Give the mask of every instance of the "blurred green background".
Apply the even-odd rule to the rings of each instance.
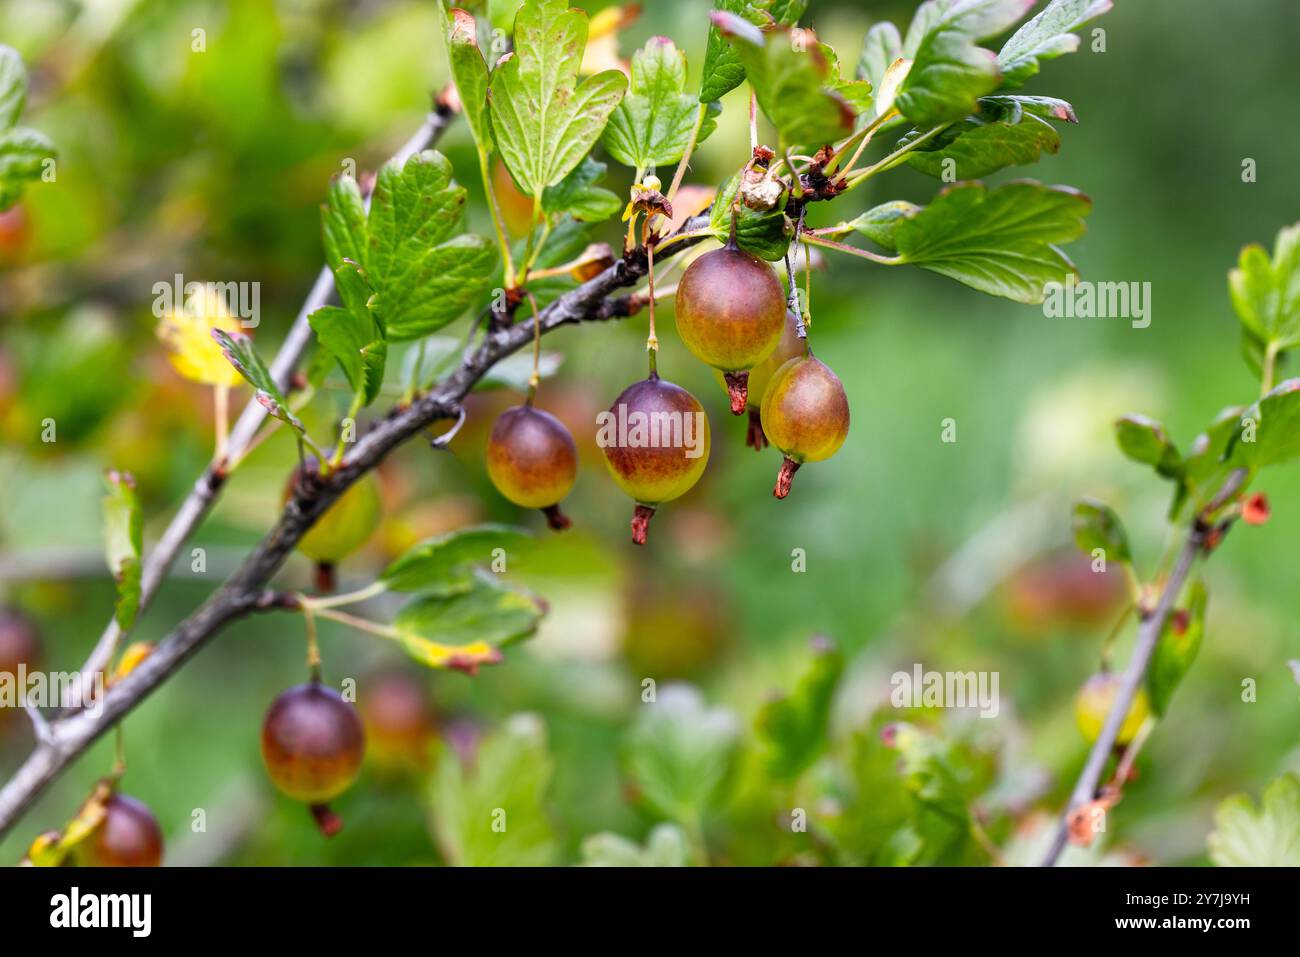
[[[745,758],[733,795],[684,825],[696,859],[728,864],[888,860],[871,828],[894,819],[875,734],[895,669],[999,671],[1002,709],[995,720],[913,716],[947,740],[970,739],[999,766],[992,784],[971,785],[972,802],[1008,861],[1029,860],[1087,753],[1071,705],[1118,610],[1069,556],[1069,503],[1083,494],[1108,499],[1128,523],[1141,571],[1151,572],[1166,542],[1166,485],[1120,458],[1109,433],[1114,415],[1135,410],[1163,420],[1182,447],[1225,405],[1253,401],[1258,387],[1240,355],[1224,277],[1245,242],[1265,243],[1298,216],[1294,177],[1300,141],[1285,132],[1294,108],[1300,23],[1289,0],[1120,1],[1100,22],[1106,50],[1094,53],[1089,26],[1079,53],[1047,63],[1026,91],[1070,99],[1081,123],[1063,130],[1060,155],[994,176],[1074,185],[1095,199],[1086,237],[1066,250],[1087,279],[1152,283],[1152,321],[1045,319],[1040,309],[988,298],[933,274],[836,257],[813,277],[816,351],[845,381],[854,422],[838,456],[801,471],[788,501],[770,496],[779,456],[747,450],[718,385],[664,327],[661,371],[704,400],[714,429],[707,477],[686,497],[660,510],[644,551],[627,540],[630,505],[607,477],[594,444],[594,414],[643,372],[644,319],[560,331],[544,344],[565,357],[541,398],[583,441],[584,466],[569,506],[575,529],[542,542],[511,574],[552,604],[540,634],[476,677],[422,671],[380,640],[328,625],[322,634],[327,679],[357,679],[362,710],[396,681],[425,693],[436,718],[436,769],[394,770],[373,753],[362,780],[336,804],[347,826],[333,842],[320,838],[303,809],[275,793],[261,769],[257,730],[267,703],[304,677],[302,622],[284,614],[235,623],[128,719],[126,789],[156,810],[174,863],[338,864],[581,861],[583,840],[605,831],[642,841],[665,815],[636,800],[636,742],[647,733],[641,681],[683,679],[733,716],[743,748],[755,746],[754,715],[772,689],[791,689],[817,633],[831,636],[848,660],[832,714],[832,752],[789,790],[759,777]],[[44,130],[60,147],[57,182],[33,185],[0,224],[0,536],[6,596],[41,622],[48,669],[75,669],[112,613],[112,585],[101,567],[101,470],[129,468],[140,482],[150,543],[211,455],[211,394],[176,375],[154,335],[152,284],[172,277],[261,282],[260,351],[269,359],[320,267],[318,203],[347,158],[371,170],[408,137],[446,77],[434,3],[397,0],[109,0],[99,3],[10,0],[0,10],[0,39],[21,51],[33,74],[25,124]],[[1200,659],[1153,737],[1103,842],[1111,862],[1202,863],[1214,805],[1299,766],[1300,693],[1285,661],[1300,656],[1293,544],[1300,533],[1300,475],[1292,468],[1267,477],[1273,520],[1232,534],[1207,568],[1210,628]],[[367,551],[342,565],[343,586],[364,584],[387,558],[418,538],[486,518],[542,527],[497,496],[483,472],[482,446],[493,415],[518,396],[483,393],[449,456],[412,442],[382,468],[388,522]],[[132,637],[154,641],[197,605],[272,520],[295,452],[282,433],[260,447],[190,544],[208,550],[207,574],[192,574],[187,553]],[[485,815],[501,801],[480,761],[477,791],[456,767],[487,736],[534,774],[503,773],[531,825],[480,857],[456,836],[455,814]],[[63,824],[112,760],[107,739],[82,758],[0,844],[0,862],[16,861],[38,832]],[[702,0],[654,0],[618,37],[624,58],[656,32],[687,50],[696,83],[710,5]],[[914,3],[814,0],[804,22],[853,63],[869,23],[884,17],[906,26]],[[714,186],[746,160],[743,92],[733,93],[689,180]],[[939,184],[904,166],[817,215],[845,218],[888,198],[927,202]],[[490,232],[468,130],[456,123],[439,144],[472,194],[471,228]],[[7,777],[31,745],[25,720],[0,715],[0,776]],[[348,400],[341,390],[313,403],[310,422],[325,434]],[[795,834],[772,811],[801,806],[815,819],[809,835]],[[308,587],[310,565],[296,556],[280,576],[286,587]],[[37,422],[57,418],[59,442],[41,444]],[[611,163],[609,186],[622,194],[631,174]],[[939,441],[946,417],[957,420],[957,443]],[[1257,681],[1258,701],[1242,702],[1242,679]],[[806,550],[807,571],[791,572],[794,548]],[[206,51],[191,52],[192,30],[206,30]],[[1244,159],[1257,162],[1257,181],[1242,182]],[[941,859],[985,862],[978,849]]]

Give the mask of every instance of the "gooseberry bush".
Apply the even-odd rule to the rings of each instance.
[[[1049,61],[1078,48],[1078,30],[1111,9],[1111,0],[992,0],[925,0],[905,29],[883,21],[868,30],[855,63],[842,58],[805,25],[802,0],[720,0],[706,22],[707,55],[694,71],[672,38],[655,36],[621,69],[592,69],[587,14],[559,0],[492,5],[491,20],[438,4],[452,82],[410,142],[375,174],[341,175],[322,187],[321,239],[326,266],[273,360],[217,299],[191,301],[163,318],[158,334],[179,374],[213,388],[215,456],[151,553],[143,553],[140,496],[129,474],[109,471],[105,507],[109,564],[119,591],[114,617],[80,674],[82,695],[46,716],[31,707],[37,747],[0,793],[0,835],[97,737],[117,728],[116,765],[67,825],[34,840],[28,863],[159,864],[163,837],[150,811],[120,790],[127,768],[121,726],[128,712],[227,626],[252,613],[302,616],[307,676],[267,705],[260,744],[269,780],[328,836],[345,825],[330,805],[353,784],[369,747],[426,738],[419,702],[398,708],[388,735],[338,690],[315,637],[321,619],[396,645],[419,664],[474,676],[536,632],[548,602],[503,574],[535,537],[526,527],[478,524],[418,543],[357,589],[339,592],[335,572],[377,532],[384,508],[372,471],[396,448],[416,438],[444,451],[467,417],[471,391],[507,387],[523,397],[492,422],[482,469],[500,495],[559,533],[584,519],[562,507],[581,471],[575,436],[547,406],[545,335],[563,326],[646,316],[646,357],[624,356],[630,382],[593,425],[613,485],[631,499],[631,541],[653,549],[650,523],[659,508],[687,495],[707,471],[711,443],[737,441],[773,458],[774,498],[796,497],[794,474],[853,441],[849,403],[832,354],[814,351],[814,257],[850,271],[916,265],[985,294],[1033,305],[1076,272],[1061,246],[1081,236],[1092,201],[1074,189],[1021,179],[989,188],[979,178],[1061,149],[1060,125],[1078,122],[1068,100],[1030,90]],[[832,641],[817,636],[798,680],[759,709],[752,729],[684,684],[652,690],[626,741],[624,771],[632,797],[657,824],[643,844],[609,833],[589,837],[581,855],[590,864],[813,863],[898,864],[1029,863],[1043,848],[1018,845],[1009,755],[976,724],[885,708],[847,735],[832,736],[831,702],[844,683],[845,659]],[[1173,486],[1169,519],[1185,538],[1143,579],[1118,516],[1102,502],[1082,501],[1073,514],[1076,541],[1095,563],[1120,565],[1130,586],[1125,614],[1138,620],[1135,651],[1122,673],[1110,670],[1108,641],[1099,673],[1080,683],[1078,725],[1094,746],[1044,861],[1054,864],[1067,844],[1090,845],[1203,639],[1207,587],[1192,571],[1237,521],[1262,522],[1268,503],[1247,491],[1264,469],[1299,456],[1300,380],[1276,381],[1287,352],[1300,343],[1300,227],[1282,231],[1273,255],[1250,246],[1229,279],[1247,358],[1262,380],[1259,398],[1227,410],[1183,452],[1158,423],[1134,414],[1116,423],[1120,451]],[[551,774],[543,727],[524,714],[487,736],[470,768],[444,750],[432,773],[434,830],[450,863],[549,863],[556,843],[538,799]],[[212,596],[156,645],[125,642],[172,561],[248,455],[269,433],[287,430],[299,448],[275,525]],[[703,403],[661,369],[656,311],[669,303],[686,350],[712,370],[742,428],[710,423]],[[690,183],[692,153],[715,132],[724,96],[747,90],[749,140],[736,146],[733,173],[719,184]],[[842,198],[904,164],[937,180],[928,204],[891,200],[844,219]],[[35,132],[7,129],[0,140],[0,204],[13,202],[53,146]],[[1236,861],[1280,806],[1300,804],[1285,778],[1259,816],[1249,806],[1225,812],[1213,842],[1217,858]],[[35,661],[40,639],[19,613],[0,617],[0,663]],[[0,128],[14,127],[26,79],[8,50],[0,62]],[[350,401],[332,436],[308,426],[324,389],[342,381]],[[452,122],[467,126],[478,164],[458,170],[433,145]],[[295,548],[317,567],[314,589],[284,590],[274,581]],[[466,179],[480,182],[492,235],[465,231]],[[726,837],[755,821],[774,830],[771,845],[760,849]],[[406,599],[389,621],[357,612],[385,594]],[[612,162],[633,172],[628,197],[601,186]],[[520,823],[498,831],[484,809],[504,808]],[[230,397],[248,395],[232,427]]]

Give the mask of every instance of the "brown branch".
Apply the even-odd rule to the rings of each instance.
[[[229,622],[261,609],[281,606],[265,589],[304,533],[338,497],[406,440],[421,434],[434,421],[459,416],[462,400],[492,366],[532,341],[532,321],[488,331],[480,345],[466,352],[459,367],[449,377],[404,408],[392,410],[357,441],[336,470],[309,483],[299,483],[276,524],[218,590],[191,615],[179,624],[136,669],[107,691],[97,714],[82,710],[51,723],[47,740],[39,745],[0,792],[0,838],[5,834],[35,800],[82,752],[132,710]],[[567,324],[614,318],[624,310],[609,301],[611,292],[632,286],[648,273],[645,252],[639,248],[592,279],[549,304],[539,316],[543,335]],[[703,228],[708,217],[698,217],[683,224],[682,231]],[[665,257],[699,240],[688,240],[676,244]]]
[[[177,511],[155,547],[146,558],[142,570],[139,613],[144,614],[181,548],[207,515],[218,496],[225,481],[225,462],[214,462],[207,467]],[[311,338],[308,316],[328,303],[334,287],[332,271],[327,266],[322,268],[270,367],[271,374],[282,390],[288,391],[291,379]],[[389,160],[400,164],[413,155],[434,144],[449,124],[453,115],[440,98],[419,129]],[[228,459],[237,461],[249,448],[268,413],[259,402],[249,401],[232,429],[227,446]],[[105,669],[122,635],[116,620],[111,620],[81,669],[80,685],[81,701],[93,685],[95,674]]]
[[[1195,561],[1204,552],[1211,528],[1203,516],[1211,516],[1236,495],[1247,477],[1246,470],[1239,469],[1231,473],[1216,496],[1195,518],[1170,576],[1164,586],[1154,612],[1141,621],[1133,654],[1121,678],[1120,688],[1075,786],[1042,865],[1054,867],[1067,842],[1071,813],[1096,799],[1101,777],[1138,690],[1145,678],[1152,654]]]

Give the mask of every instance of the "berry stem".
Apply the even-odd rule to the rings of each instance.
[[[303,605],[302,610],[307,638],[307,663],[312,681],[317,682],[321,681],[321,657],[319,649],[315,619],[315,614],[310,605]]]
[[[529,382],[525,405],[531,407],[533,403],[540,381],[540,359],[541,343],[540,312],[536,300],[531,291],[525,290],[526,295],[533,313],[533,367]]]
[[[748,400],[748,385],[749,371],[745,370],[724,372],[724,378],[730,399],[730,410],[733,415],[740,415],[744,413]]]
[[[308,807],[319,830],[325,837],[332,837],[341,831],[343,824],[342,819],[326,804],[313,804]]]
[[[646,343],[649,372],[653,375],[657,370],[657,358],[658,344],[655,319],[654,257],[654,243],[649,235],[649,216],[647,218],[643,232],[643,244],[646,250],[647,258],[648,301],[648,335]]]
[[[648,525],[655,513],[655,507],[648,505],[637,503],[634,508],[634,513],[631,521],[632,537],[633,542],[638,545],[646,545]]]
[[[762,427],[760,410],[755,409],[749,409],[748,426],[746,440],[746,446],[760,452],[769,444],[767,437]]]
[[[549,528],[556,531],[562,531],[571,527],[572,522],[570,518],[561,511],[558,503],[546,507],[541,510],[546,517]]]
[[[801,465],[786,455],[779,471],[773,494],[777,499],[783,499],[787,497],[791,489],[793,477]]]
[[[679,162],[666,196],[667,200],[671,202],[680,186],[697,142],[699,133],[706,115],[707,105],[702,102],[697,111],[696,121],[685,150]]]

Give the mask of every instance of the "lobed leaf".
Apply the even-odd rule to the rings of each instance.
[[[462,112],[469,126],[473,137],[480,150],[486,153],[492,149],[492,134],[488,103],[489,75],[488,68],[478,45],[476,21],[472,14],[462,9],[454,8],[444,14],[448,19],[448,56],[451,73],[461,105]],[[445,9],[443,3],[439,0],[439,9]]]
[[[1258,342],[1261,351],[1270,347],[1278,352],[1300,345],[1300,222],[1279,230],[1272,257],[1258,244],[1250,244],[1241,251],[1237,267],[1229,272],[1229,290],[1231,301],[1248,339]]]
[[[1014,121],[986,118],[987,114],[966,117],[940,135],[907,154],[907,163],[925,174],[938,178],[975,179],[1014,165],[1025,165],[1038,162],[1043,151],[1055,154],[1060,149],[1060,135],[1051,124],[1022,110]],[[919,136],[921,131],[913,130],[899,142],[900,146]]]
[[[812,150],[853,133],[857,110],[839,89],[843,85],[834,53],[808,30],[778,29],[765,33],[743,18],[725,11],[714,11],[712,21],[735,47],[760,107],[777,130],[784,145],[802,144]]]
[[[814,643],[812,660],[792,692],[769,700],[758,713],[756,720],[756,733],[766,747],[764,762],[768,773],[778,780],[793,781],[805,771],[827,747],[831,702],[843,672],[844,662],[842,653],[834,644],[824,639]]]
[[[1293,773],[1286,773],[1274,781],[1265,791],[1258,808],[1248,795],[1241,794],[1230,797],[1219,804],[1214,816],[1214,829],[1208,840],[1209,855],[1215,865],[1223,867],[1300,867],[1300,777]]]
[[[543,194],[542,209],[550,215],[567,213],[579,222],[600,222],[616,214],[623,206],[623,202],[615,193],[595,185],[605,176],[607,165],[589,156],[583,159],[561,182],[546,189]]]
[[[543,866],[552,863],[558,850],[555,835],[544,808],[554,769],[544,723],[534,714],[516,714],[501,729],[486,737],[471,761],[463,765],[454,749],[443,748],[433,778],[430,797],[433,829],[439,847],[449,863],[458,866]]]
[[[1122,453],[1128,458],[1136,462],[1152,466],[1159,475],[1168,478],[1180,478],[1182,461],[1179,452],[1160,423],[1137,414],[1129,414],[1118,419],[1115,424],[1117,442]]]
[[[1056,244],[1072,241],[1084,233],[1084,218],[1091,209],[1091,199],[1069,187],[1047,186],[1031,181],[1016,181],[991,189],[978,182],[957,184],[944,190],[928,207],[893,202],[869,211],[848,225],[898,255],[900,262],[913,264],[950,277],[980,291],[1026,303],[1041,303],[1052,285],[1078,272]]]
[[[724,803],[735,780],[741,730],[736,716],[725,708],[709,708],[698,690],[690,685],[672,684],[659,688],[656,700],[643,705],[641,713],[624,740],[626,768],[639,798],[654,811],[689,828],[698,827],[708,812]]]
[[[706,103],[717,101],[744,82],[746,75],[744,66],[737,50],[727,39],[716,23],[711,20],[708,33],[699,102]],[[716,0],[714,10],[734,14],[757,26],[776,24],[793,25],[801,17],[807,6],[806,0]]]
[[[628,80],[618,70],[607,70],[578,82],[578,74],[587,37],[587,19],[582,11],[568,8],[567,0],[526,0],[516,17],[514,53],[502,59],[492,73],[489,94],[492,125],[500,156],[522,192],[540,202],[544,189],[560,182],[590,151],[603,132],[609,116],[623,98]]]
[[[1088,555],[1101,548],[1107,559],[1129,564],[1132,558],[1126,533],[1118,516],[1108,505],[1092,499],[1084,499],[1075,504],[1072,513],[1072,528],[1077,547]]]
[[[1043,10],[1023,25],[1004,45],[998,56],[997,64],[1002,74],[1003,88],[1019,87],[1027,79],[1039,71],[1039,62],[1073,52],[1078,48],[1079,38],[1072,32],[1086,23],[1108,12],[1113,6],[1112,0],[1052,0]]]
[[[412,547],[391,563],[377,579],[390,590],[402,592],[432,592],[441,595],[449,595],[470,590],[476,580],[473,569],[492,565],[496,549],[511,551],[522,548],[531,542],[531,536],[525,530],[503,525],[485,524],[467,528],[423,541]]]
[[[701,105],[695,96],[685,92],[687,73],[686,57],[669,38],[657,36],[652,38],[632,57],[630,87],[628,93],[610,115],[609,122],[604,132],[603,143],[609,154],[625,165],[643,171],[677,162],[683,155],[695,129],[697,118],[702,120],[695,143],[702,143],[713,131],[716,125],[715,116],[706,109],[701,117]]]
[[[979,46],[977,41],[996,36],[1018,21],[1033,4],[1035,0],[927,0],[916,12],[904,42],[904,56],[913,62],[894,102],[900,112],[915,124],[926,127],[952,122],[977,111],[979,98],[997,89],[1001,80],[997,58],[991,51]]]
[[[458,233],[466,197],[465,190],[453,181],[451,163],[434,150],[412,156],[403,167],[387,164],[378,175],[368,222],[367,258],[360,263],[376,293],[372,305],[391,342],[420,338],[458,318],[471,303],[483,301],[496,253],[486,240],[474,234]]]
[[[533,635],[544,612],[533,598],[479,577],[473,580],[468,589],[448,594],[418,595],[399,610],[393,621],[393,627],[403,648],[412,658],[429,667],[456,669],[475,675],[480,665],[498,663],[503,659],[499,649]]]
[[[584,840],[582,846],[582,865],[594,867],[689,867],[691,852],[689,842],[684,832],[674,824],[660,823],[652,829],[644,846],[620,835],[606,832],[593,835]]]

